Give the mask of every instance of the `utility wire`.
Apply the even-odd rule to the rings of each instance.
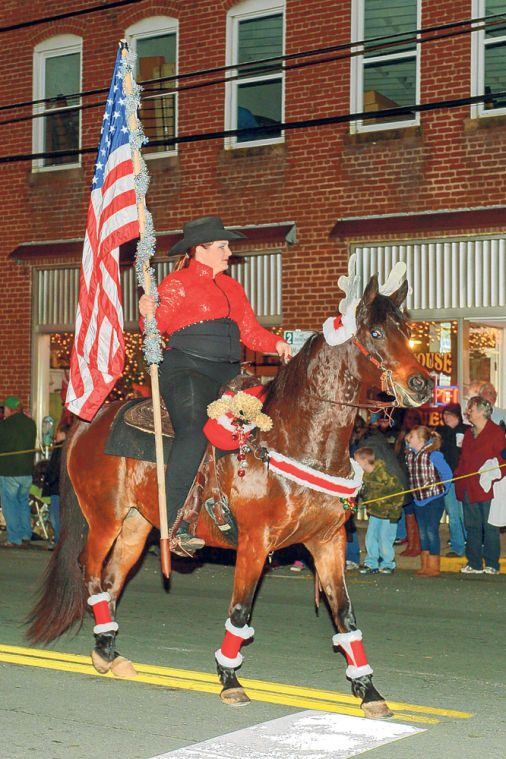
[[[264,126],[178,136],[167,140],[149,141],[150,146],[155,147],[221,139],[248,134],[260,133],[285,131],[304,128],[312,128],[356,121],[365,121],[369,119],[385,118],[412,115],[413,113],[456,108],[494,99],[506,97],[506,91],[443,101],[436,101],[424,104],[405,106],[371,112],[362,112],[298,121],[280,123]],[[37,160],[48,158],[66,157],[96,153],[97,147],[72,150],[7,156],[0,156],[0,164]]]
[[[82,9],[77,11],[72,11],[48,17],[44,17],[23,22],[4,27],[0,27],[0,33],[8,32],[37,25],[61,20],[87,14],[109,10],[114,8],[138,3],[144,0],[118,0],[115,2],[111,2],[105,5],[103,4],[89,8]]]
[[[495,14],[483,17],[429,27],[423,29],[371,38],[360,41],[343,43],[338,45],[298,52],[272,58],[263,59],[173,75],[139,82],[140,86],[190,78],[234,70],[250,69],[254,66],[256,75],[272,71],[274,63],[354,48],[367,48],[367,53],[404,45],[410,42],[421,44],[479,31],[505,23],[505,14]],[[286,71],[303,67],[347,59],[364,54],[364,50],[360,49],[344,55],[275,68],[280,71]],[[233,81],[245,75],[240,73],[232,76],[170,89],[171,94],[215,85]],[[0,106],[0,111],[48,103],[56,102],[59,97],[54,97],[16,103]],[[64,95],[68,100],[109,92],[106,87]],[[447,30],[453,28],[460,30],[444,35],[439,35],[419,40],[418,35]],[[155,96],[142,96],[143,100],[155,99],[166,94],[157,89],[145,89],[144,92],[156,92]],[[15,123],[39,116],[39,113],[17,119],[0,122],[0,125]],[[472,25],[473,23],[475,28],[462,30],[459,27]],[[73,110],[83,109],[89,106],[76,106]],[[384,44],[372,45],[387,40]],[[97,107],[104,103],[96,103]],[[128,0],[138,2],[142,0]]]

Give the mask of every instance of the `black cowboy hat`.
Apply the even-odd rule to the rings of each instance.
[[[169,252],[169,256],[184,253],[193,246],[218,240],[233,240],[247,237],[243,233],[225,229],[222,221],[219,217],[211,216],[198,218],[186,223],[183,227],[183,238],[173,246]]]

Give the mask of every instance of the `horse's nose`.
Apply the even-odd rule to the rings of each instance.
[[[414,392],[420,395],[425,394],[425,397],[429,397],[429,396],[432,391],[434,383],[430,376],[426,376],[419,374],[412,374],[408,379],[407,383],[409,388]]]

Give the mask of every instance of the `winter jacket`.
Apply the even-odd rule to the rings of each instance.
[[[365,501],[374,501],[366,504],[367,513],[371,516],[389,520],[394,523],[398,521],[401,515],[404,499],[403,495],[393,495],[393,494],[402,492],[404,488],[400,480],[395,474],[388,470],[383,459],[376,458],[373,473],[364,472],[363,480],[365,487],[365,491],[361,494]],[[385,499],[384,496],[392,496]]]
[[[499,464],[506,464],[506,436],[501,427],[489,419],[479,435],[475,438],[473,432],[474,428],[470,428],[465,432],[462,447],[459,463],[454,473],[455,477],[477,472],[486,460],[497,457]],[[479,473],[473,476],[455,480],[456,497],[462,502],[467,489],[468,498],[470,503],[486,501],[492,499],[492,488],[487,493],[481,487]],[[506,468],[502,468],[503,476]]]
[[[410,486],[414,489],[413,498],[416,505],[423,506],[429,502],[445,495],[449,491],[450,481],[443,484],[436,484],[452,479],[452,472],[442,453],[434,447],[434,440],[429,440],[422,449],[417,452],[410,447],[406,448],[405,455],[410,481]]]

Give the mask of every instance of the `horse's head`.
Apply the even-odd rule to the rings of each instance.
[[[387,393],[394,391],[400,404],[404,406],[418,406],[430,399],[433,386],[433,382],[428,372],[417,360],[409,344],[410,333],[406,317],[400,310],[408,291],[408,284],[406,280],[390,295],[381,294],[377,278],[375,274],[369,282],[356,309],[356,321],[355,346],[362,354],[360,368],[371,378],[371,369],[381,376]]]

